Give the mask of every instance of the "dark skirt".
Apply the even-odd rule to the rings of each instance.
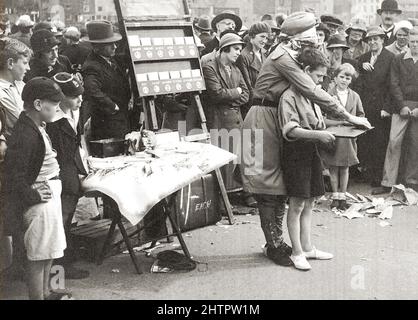
[[[284,140],[283,149],[283,167],[284,179],[287,190],[287,195],[290,197],[311,198],[321,196],[325,193],[324,182],[322,173],[323,169],[322,161],[316,143],[309,141],[288,141]]]

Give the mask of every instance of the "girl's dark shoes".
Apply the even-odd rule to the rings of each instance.
[[[339,200],[339,202],[338,209],[342,211],[343,211],[347,210],[350,206],[347,202],[346,200]]]
[[[334,208],[339,208],[340,204],[339,200],[340,201],[341,200],[333,199],[330,206],[332,210]]]

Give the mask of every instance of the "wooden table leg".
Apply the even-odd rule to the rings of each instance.
[[[220,189],[224,205],[227,212],[230,225],[233,225],[235,221],[235,219],[233,215],[232,209],[227,193],[223,180],[222,173],[221,175],[220,169],[216,169],[215,171],[218,182]]]
[[[179,241],[183,251],[188,258],[191,259],[191,256],[188,249],[186,244],[182,236],[181,230],[179,228],[175,222],[173,218],[169,213],[168,216],[173,229]]]
[[[136,256],[130,241],[130,239],[128,235],[121,219],[119,219],[117,223],[120,231],[122,235],[129,252],[131,259],[133,263],[138,274],[142,274],[143,273],[139,264]]]
[[[109,247],[111,239],[112,239],[115,229],[117,222],[117,217],[116,217],[112,219],[112,222],[109,231],[107,235],[101,252],[97,261],[98,266],[99,265],[102,264],[108,247]]]

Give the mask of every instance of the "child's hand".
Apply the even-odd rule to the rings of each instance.
[[[372,127],[370,123],[367,119],[368,118],[363,117],[359,117],[351,115],[350,116],[348,120],[350,123],[360,128],[369,129]]]
[[[41,198],[41,202],[47,202],[52,198],[52,194],[50,189],[47,183],[44,183],[46,184],[42,184],[39,188],[38,186],[37,191],[38,192]]]
[[[335,140],[336,139],[334,135],[331,133],[327,131],[315,131],[317,140],[324,144],[332,144]]]
[[[385,110],[381,110],[381,118],[387,118],[391,116],[390,113],[386,112]]]

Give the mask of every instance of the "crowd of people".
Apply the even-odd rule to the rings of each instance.
[[[347,209],[346,195],[350,174],[371,184],[373,194],[387,193],[392,186],[400,182],[412,187],[418,187],[418,27],[408,20],[396,21],[401,12],[395,0],[385,0],[377,12],[383,22],[377,26],[369,26],[360,18],[353,19],[347,26],[337,17],[330,15],[315,16],[312,12],[301,12],[273,17],[267,14],[248,28],[244,26],[240,17],[229,11],[223,12],[212,18],[203,15],[193,22],[206,88],[202,98],[209,128],[215,130],[250,132],[249,147],[226,145],[228,150],[237,154],[239,161],[222,168],[226,188],[229,193],[239,192],[245,205],[258,208],[263,232],[266,240],[263,250],[268,258],[280,265],[293,265],[300,270],[311,269],[308,259],[330,260],[334,255],[315,248],[310,239],[310,224],[314,199],[325,194],[324,169],[328,169],[332,202],[330,207],[342,210]],[[49,274],[52,263],[64,265],[67,278],[79,279],[89,277],[88,272],[75,268],[71,241],[68,236],[78,201],[82,195],[81,180],[87,173],[81,141],[82,136],[89,140],[121,138],[141,125],[138,120],[141,107],[131,85],[127,45],[111,23],[106,21],[87,22],[85,31],[45,21],[35,24],[26,14],[18,19],[14,34],[3,34],[0,38],[0,144],[2,213],[1,218],[2,234],[13,237],[13,263],[9,270],[26,275],[30,299],[57,299],[70,294],[51,291],[49,287]],[[186,114],[185,119],[191,123],[197,108],[185,94],[158,99],[169,111],[175,108]],[[325,129],[331,126],[353,125],[371,130],[356,140],[337,138]],[[287,202],[289,204],[287,223],[291,246],[284,242],[282,227]]]

